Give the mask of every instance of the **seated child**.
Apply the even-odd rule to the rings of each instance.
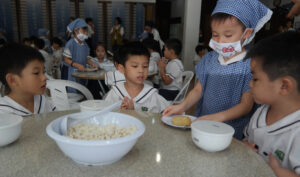
[[[155,39],[150,39],[148,38],[142,41],[143,45],[147,48],[150,54],[149,65],[149,71],[147,72],[152,73],[157,73],[158,71],[157,61],[161,58],[159,51],[160,51],[159,42],[154,40]]]
[[[96,64],[97,64],[98,67],[107,71],[115,70],[113,62],[111,62],[111,61],[107,59],[106,47],[102,43],[98,43],[96,46],[95,51],[96,56],[95,58],[91,58],[92,61]]]
[[[300,77],[299,73],[300,69],[300,34],[295,32],[287,32],[262,40],[249,50],[245,58],[251,58],[251,70],[253,77],[250,82],[251,92],[256,103],[263,104],[253,115],[248,125],[244,130],[245,139],[244,143],[250,146],[254,151],[259,153],[268,163],[278,177],[296,176],[300,175],[300,98]]]
[[[0,49],[0,57],[1,61],[0,70],[0,81],[4,84],[6,91],[5,89],[7,95],[1,98],[0,99],[0,113],[9,113],[16,114],[22,116],[27,116],[32,114],[36,114],[53,111],[56,109],[43,95],[46,88],[46,78],[44,74],[44,58],[37,50],[27,46],[19,44],[9,44],[4,47]]]
[[[54,37],[51,41],[51,48],[53,59],[53,70],[55,77],[56,78],[60,79],[61,77],[61,67],[63,56],[63,50],[64,50],[63,46],[63,42],[58,37]]]
[[[53,71],[52,73],[53,67],[53,58],[48,52],[44,50],[45,43],[43,39],[36,38],[34,41],[34,48],[38,50],[42,55],[45,61],[44,64],[46,73],[51,76],[53,77]]]
[[[195,49],[196,55],[195,53],[194,60],[194,65],[198,65],[197,64],[202,58],[205,54],[206,52],[206,48],[202,45],[197,45]]]
[[[177,39],[170,39],[165,42],[164,57],[169,60],[168,64],[164,59],[160,59],[158,62],[159,70],[160,70],[161,82],[161,89],[159,89],[159,94],[163,96],[165,99],[170,100],[174,100],[177,95],[182,87],[182,74],[184,70],[184,68],[178,56],[179,56],[182,48],[181,42]]]
[[[156,89],[144,83],[145,79],[146,79],[148,74],[149,60],[149,53],[147,49],[139,42],[132,42],[126,44],[120,48],[119,55],[120,62],[119,67],[120,72],[125,75],[126,81],[124,82],[118,83],[112,87],[107,96],[105,100],[114,101],[123,100],[121,107],[121,109],[133,109],[141,111],[145,111],[159,113],[163,111],[169,104],[163,97],[159,95]]]
[[[105,74],[105,84],[109,87],[110,87],[117,84],[118,83],[125,82],[125,78],[124,74],[119,71],[118,67],[120,63],[119,57],[118,57],[116,53],[113,58],[114,62],[114,67],[115,65],[116,70],[112,71],[107,71]]]

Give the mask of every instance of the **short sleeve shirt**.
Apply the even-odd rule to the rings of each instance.
[[[182,83],[183,79],[182,76],[184,69],[184,68],[181,61],[178,59],[172,59],[174,60],[170,60],[166,66],[166,75],[170,77],[173,81],[168,85],[167,85],[162,82],[161,83],[161,87],[162,89],[173,90],[180,90],[182,87]]]

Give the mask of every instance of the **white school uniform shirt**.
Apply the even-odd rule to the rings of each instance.
[[[161,113],[166,107],[170,105],[170,103],[161,96],[158,94],[158,90],[152,87],[147,84],[144,84],[144,87],[142,91],[133,99],[134,103],[134,109],[140,111],[144,111],[156,113]],[[105,100],[110,101],[117,102],[115,101],[123,100],[125,96],[126,96],[131,99],[124,85],[124,83],[117,83],[117,85],[111,87],[113,88],[108,92],[107,98],[106,96]]]
[[[264,105],[257,109],[257,110],[252,117],[248,125],[244,130],[245,139],[249,142],[256,144],[258,147],[258,152],[264,159],[264,160],[268,161],[268,154],[272,153],[280,163],[282,167],[286,168],[295,172],[299,175],[300,173],[300,114],[300,110],[290,114],[287,116],[271,125],[266,125],[266,116],[269,109],[269,105]]]
[[[55,111],[56,109],[56,108],[52,103],[48,101],[44,95],[35,95],[34,98],[34,111],[33,113],[9,97],[7,96],[0,98],[0,113],[5,113],[14,114],[22,116],[29,116],[33,114],[45,113],[48,112]]]
[[[181,61],[178,59],[172,59],[174,60],[170,60],[166,66],[166,75],[170,77],[173,81],[168,85],[164,84],[161,80],[161,87],[162,89],[173,90],[180,90],[182,87],[182,74],[184,70],[184,68]]]
[[[124,74],[119,71],[120,70],[117,70],[113,71],[109,71],[105,73],[105,84],[110,87],[117,84],[117,83],[121,83],[126,81]]]
[[[47,52],[44,50],[39,50],[40,54],[41,53],[45,60],[45,63],[44,64],[46,73],[52,76],[52,71],[54,63],[53,64],[53,59],[52,55],[51,55]]]
[[[157,61],[161,58],[158,52],[152,52],[149,59],[149,70],[148,72],[149,74],[153,73],[157,73],[158,71]]]

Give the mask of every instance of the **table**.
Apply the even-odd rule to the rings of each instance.
[[[72,76],[79,79],[90,80],[104,80],[105,78],[105,73],[104,75],[105,71],[101,69],[96,71],[90,72],[83,72],[77,71],[72,73]]]
[[[178,176],[191,177],[195,176],[208,177],[240,177],[244,176],[251,177],[272,177],[274,175],[270,167],[264,162],[262,158],[239,141],[234,140],[226,150],[214,153],[209,153],[201,150],[192,142],[190,130],[177,129],[163,124],[160,119],[160,114],[147,113],[131,111],[117,111],[132,115],[140,119],[146,125],[146,130],[143,136],[141,136],[137,143],[130,152],[119,161],[110,165],[102,166],[85,166],[77,164],[63,154],[53,140],[48,137],[45,130],[46,126],[53,120],[60,116],[77,111],[54,112],[45,114],[35,115],[24,119],[21,137],[15,142],[5,147],[0,148],[0,177],[36,177],[41,176],[45,177],[49,176],[66,177],[81,177],[98,176],[123,177],[127,176],[132,177],[144,176],[159,177],[174,177]]]

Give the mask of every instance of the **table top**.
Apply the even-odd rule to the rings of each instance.
[[[104,80],[105,78],[105,71],[101,69],[100,70],[89,72],[83,72],[77,71],[72,73],[72,76],[79,79],[92,80]]]
[[[271,169],[258,154],[255,153],[249,148],[240,142],[234,139],[229,147],[224,151],[213,153],[206,152],[200,149],[192,142],[190,130],[177,129],[166,125],[160,120],[161,114],[150,113],[131,111],[119,111],[139,118],[146,125],[146,130],[144,134],[130,152],[119,161],[110,165],[100,166],[85,166],[77,164],[62,153],[54,141],[47,136],[45,128],[52,120],[69,113],[77,112],[78,110],[72,111],[54,112],[45,114],[35,115],[30,117],[24,118],[22,134],[18,140],[10,145],[0,148],[0,176],[6,177],[11,176],[15,177],[56,176],[68,177],[99,176],[108,176],[112,177],[127,176],[133,177],[138,176],[149,176],[153,177],[160,176],[166,177],[185,176],[190,176],[213,177],[218,176],[227,177],[239,177],[243,176],[252,177],[272,177],[274,175]]]

